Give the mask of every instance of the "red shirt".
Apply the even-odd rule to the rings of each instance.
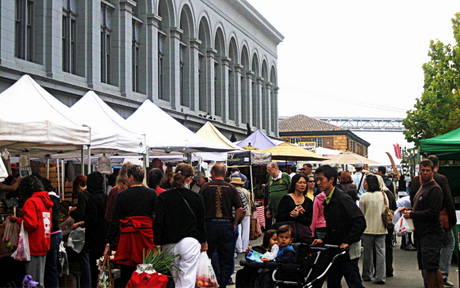
[[[167,190],[165,189],[164,189],[159,186],[158,185],[155,189],[155,190],[157,194],[158,195],[159,195]]]

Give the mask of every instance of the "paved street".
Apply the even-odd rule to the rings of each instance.
[[[395,276],[387,279],[386,285],[378,285],[371,282],[364,282],[364,286],[368,288],[371,287],[386,287],[399,288],[397,287],[406,288],[408,287],[413,288],[423,288],[423,283],[421,279],[420,271],[418,270],[416,256],[416,251],[406,251],[399,249],[399,242],[394,249],[394,266]],[[455,263],[451,268],[449,276],[449,280],[455,284],[455,287],[459,287],[458,284],[458,271]],[[239,269],[239,265],[238,265],[240,257],[239,257],[237,263],[237,269]],[[343,281],[343,287],[347,287],[345,281]],[[233,285],[228,287],[235,287]],[[398,242],[400,239],[398,236]]]

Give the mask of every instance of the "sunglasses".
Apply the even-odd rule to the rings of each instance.
[[[310,180],[307,182],[311,183],[315,183],[317,181],[313,180]]]

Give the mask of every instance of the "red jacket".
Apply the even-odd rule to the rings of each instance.
[[[153,220],[152,218],[143,216],[129,216],[131,217],[126,217],[120,220],[120,234],[117,248],[114,260],[115,263],[130,266],[135,266],[143,262],[143,253],[147,254],[148,251],[154,249]]]
[[[30,252],[31,256],[45,256],[50,248],[50,238],[52,226],[52,211],[53,203],[49,196],[49,192],[43,191],[41,192],[34,192],[32,196],[28,199],[26,201],[23,207],[24,216],[22,218],[24,229],[28,232]]]

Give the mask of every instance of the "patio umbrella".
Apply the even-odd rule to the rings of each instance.
[[[319,161],[327,159],[327,158],[312,152],[306,150],[298,146],[294,145],[290,143],[285,142],[278,145],[260,152],[271,153],[273,161],[274,160],[297,161]]]
[[[352,152],[347,151],[332,157],[328,160],[323,161],[322,160],[321,165],[332,164],[340,164],[344,165],[347,164],[351,165],[359,163],[370,165],[374,165],[379,164],[378,162],[374,161],[362,156]]]

